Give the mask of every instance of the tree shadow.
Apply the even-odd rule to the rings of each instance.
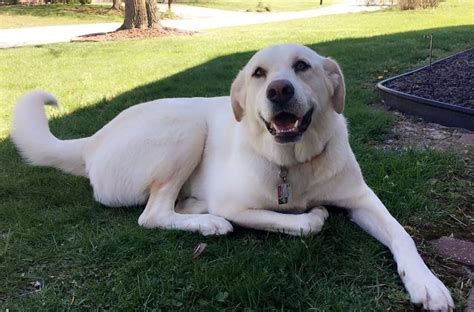
[[[92,135],[94,133],[123,110],[133,105],[161,98],[176,97],[202,97],[221,96],[229,93],[230,89],[230,85],[238,72],[255,52],[251,52],[239,53],[219,57],[198,66],[190,68],[186,70],[161,80],[156,81],[140,86],[116,96],[111,99],[104,99],[92,105],[76,110],[71,114],[50,120],[51,128],[60,136],[65,138],[62,133],[76,137]],[[81,120],[88,120],[87,126],[82,128],[81,124]],[[90,124],[96,126],[91,129]]]

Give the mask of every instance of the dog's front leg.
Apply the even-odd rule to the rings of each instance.
[[[421,258],[412,239],[400,224],[391,215],[383,204],[370,188],[365,186],[363,190],[359,195],[341,203],[345,207],[349,208],[352,220],[385,245],[390,249],[397,264],[399,274],[414,304],[422,305],[425,310],[450,311],[454,306],[449,290],[444,285],[428,268]]]
[[[254,229],[277,232],[298,236],[313,234],[320,232],[325,220],[328,216],[327,210],[323,207],[316,207],[306,213],[298,214],[288,214],[262,209],[242,209],[236,210],[228,209],[222,216],[228,220],[241,226]]]

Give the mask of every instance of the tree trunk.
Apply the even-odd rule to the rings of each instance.
[[[137,28],[141,29],[148,28],[156,28],[160,26],[159,19],[159,14],[157,9],[156,0],[125,0],[125,15],[124,22],[119,29],[130,29]]]
[[[121,0],[113,0],[113,2],[112,9],[117,10],[121,10]]]
[[[148,28],[157,28],[160,26],[159,19],[159,14],[157,6],[156,0],[145,0],[146,6],[147,19],[147,24]]]

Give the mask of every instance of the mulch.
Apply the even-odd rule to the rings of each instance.
[[[162,27],[160,28],[134,29],[123,30],[119,30],[111,32],[103,33],[97,33],[75,37],[70,41],[77,42],[91,42],[114,41],[119,40],[140,39],[153,38],[169,36],[188,35],[194,34],[194,32],[180,30],[173,28]]]
[[[407,75],[402,76],[386,83],[386,87],[412,95],[445,103],[472,109],[474,109],[474,49],[471,49],[436,63],[431,66]]]

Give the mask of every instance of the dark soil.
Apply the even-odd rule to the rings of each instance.
[[[177,30],[178,29],[171,28],[161,27],[163,28],[141,29],[117,30],[117,31],[105,33],[98,33],[81,36],[75,38],[71,41],[90,42],[112,41],[117,40],[136,39],[153,38],[166,36],[187,35],[192,35],[193,32]]]
[[[398,78],[385,83],[386,87],[412,95],[462,107],[474,109],[474,49],[470,49],[454,56],[438,62],[429,67]]]

